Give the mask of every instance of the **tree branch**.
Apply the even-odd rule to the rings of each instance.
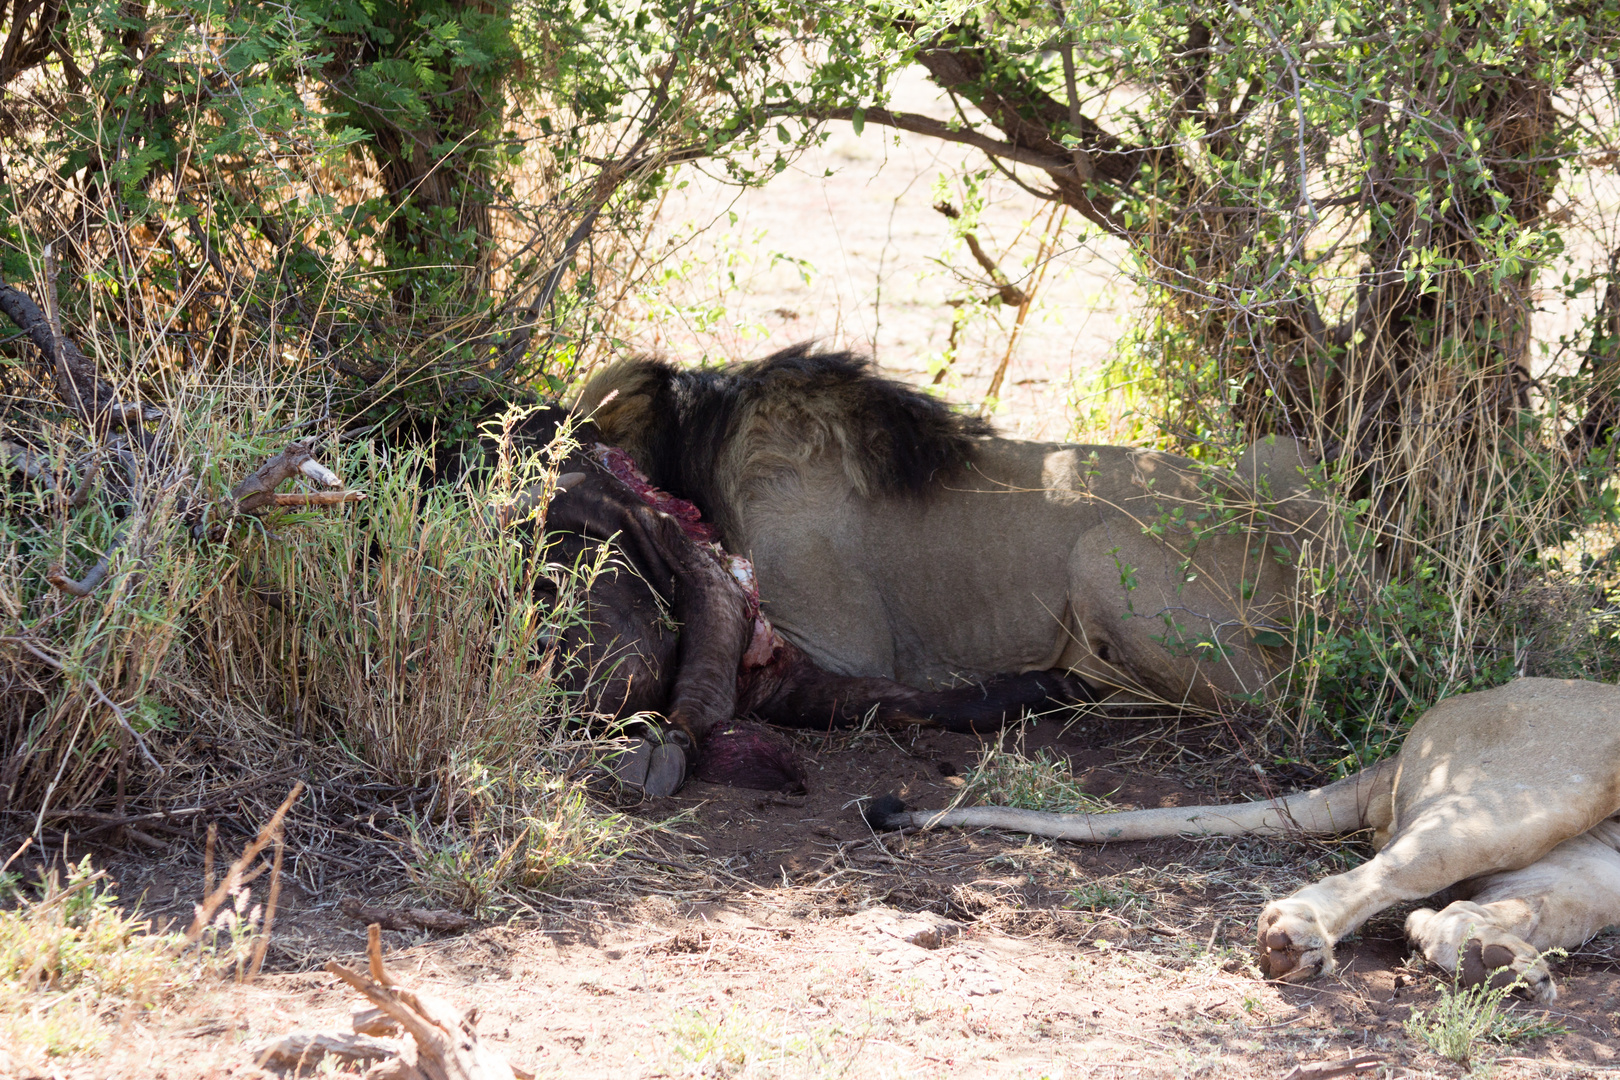
[[[992,155],[1035,167],[1057,176],[1064,176],[1079,180],[1091,179],[1095,174],[1083,175],[1072,161],[991,138],[971,129],[954,127],[933,118],[913,113],[898,113],[882,108],[856,109],[847,107],[818,111],[806,115],[812,120],[852,120],[858,112],[865,121],[970,146]]]
[[[94,431],[109,425],[126,426],[140,421],[161,419],[162,411],[135,403],[118,402],[113,387],[96,375],[94,363],[67,337],[57,338],[51,320],[30,297],[13,286],[0,283],[0,311],[25,332],[48,362],[59,399],[78,413]]]

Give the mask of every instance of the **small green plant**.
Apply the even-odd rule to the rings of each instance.
[[[1431,1009],[1413,1011],[1404,1026],[1408,1036],[1426,1045],[1437,1054],[1472,1069],[1479,1065],[1485,1043],[1508,1045],[1566,1032],[1567,1027],[1545,1016],[1521,1016],[1503,1011],[1502,1006],[1511,993],[1524,985],[1522,978],[1495,989],[1485,982],[1469,987],[1461,986],[1459,977],[1454,975],[1449,986],[1442,985],[1439,999]]]
[[[791,1028],[776,1017],[733,1009],[717,1017],[695,1009],[675,1017],[666,1029],[670,1055],[681,1064],[678,1075],[735,1078],[801,1078],[805,1080],[826,1080],[854,1075],[852,1068],[866,1044],[866,1032],[843,1030],[840,1026]]]
[[[167,952],[174,940],[166,935],[151,935],[149,923],[135,914],[126,914],[107,885],[105,872],[94,870],[88,855],[78,865],[69,867],[65,884],[56,869],[42,873],[33,891],[38,895],[29,899],[11,874],[7,898],[17,906],[0,912],[0,1011],[18,996],[33,991],[83,991],[95,997],[127,997],[167,978],[172,964]]]
[[[1134,887],[1133,883],[1125,879],[1109,879],[1091,882],[1067,891],[1069,902],[1068,906],[1074,909],[1095,912],[1122,912],[1143,906],[1148,899],[1147,895]]]
[[[461,805],[451,805],[439,821],[406,820],[412,862],[407,869],[413,885],[430,898],[482,918],[524,907],[524,897],[550,890],[623,852],[637,830],[625,815],[607,812],[591,802],[582,785],[569,779],[562,770],[492,771],[476,763],[456,762],[450,768]]]
[[[178,935],[152,933],[149,921],[120,907],[102,872],[93,869],[89,857],[67,869],[66,882],[55,868],[41,874],[35,886],[25,889],[14,873],[0,880],[8,910],[0,911],[0,1045],[40,1048],[52,1056],[89,1050],[103,1037],[101,1020],[133,1006],[149,1005],[195,981],[201,970],[195,962],[177,958]]]
[[[958,802],[974,802],[1025,809],[1058,812],[1107,813],[1117,809],[1107,802],[1107,798],[1088,794],[1074,778],[1069,763],[1052,755],[1042,747],[1032,757],[1023,751],[1021,743],[1011,749],[1004,747],[1004,737],[993,747],[987,748],[976,765],[968,772]]]

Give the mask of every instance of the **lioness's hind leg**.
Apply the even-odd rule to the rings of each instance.
[[[1428,897],[1458,881],[1459,860],[1445,858],[1431,849],[1432,828],[1409,826],[1367,862],[1347,872],[1322,879],[1284,899],[1268,904],[1259,918],[1260,967],[1267,978],[1297,983],[1335,970],[1333,953],[1336,943],[1376,913],[1398,902]],[[1419,826],[1430,824],[1420,818]]]
[[[1469,897],[1438,911],[1420,909],[1407,918],[1407,935],[1428,960],[1469,986],[1490,980],[1497,986],[1522,978],[1529,996],[1544,1003],[1556,999],[1556,989],[1541,954],[1549,949],[1577,947],[1609,924],[1620,922],[1620,821],[1613,817],[1592,830],[1560,844],[1539,861],[1521,869],[1487,875],[1465,883],[1463,890]]]

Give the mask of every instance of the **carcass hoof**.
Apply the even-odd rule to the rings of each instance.
[[[611,760],[610,766],[615,777],[623,787],[640,791],[644,796],[659,797],[675,794],[683,786],[687,777],[690,741],[683,731],[675,730],[664,732],[649,728],[646,736],[635,739],[631,746]]]
[[[642,787],[646,795],[654,797],[673,795],[684,785],[687,775],[687,755],[683,747],[673,738],[667,738],[652,746],[647,777]]]

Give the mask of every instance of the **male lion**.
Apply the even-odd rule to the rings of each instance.
[[[647,359],[615,363],[587,383],[574,406],[610,443],[628,451],[656,485],[692,501],[716,526],[727,549],[754,561],[764,610],[783,636],[831,673],[893,679],[925,689],[1019,672],[1072,672],[1092,686],[1145,691],[1165,701],[1216,709],[1222,700],[1266,693],[1283,660],[1261,645],[1288,641],[1298,545],[1324,516],[1302,479],[1303,454],[1287,439],[1247,453],[1235,474],[1203,468],[1183,457],[1137,449],[1028,442],[993,437],[986,426],[907,386],[878,376],[859,358],[797,346],[752,364],[686,369]]]
[[[568,414],[558,407],[534,408],[512,420],[505,434],[521,451],[560,450],[554,482],[537,484],[506,512],[533,543],[537,538],[528,515],[542,502],[546,562],[563,566],[591,565],[604,544],[615,554],[599,573],[584,574],[571,605],[581,618],[562,618],[548,651],[563,662],[551,677],[588,712],[619,720],[645,713],[660,713],[667,723],[644,725],[647,736],[619,769],[622,780],[652,795],[671,795],[693,770],[700,779],[771,790],[801,788],[805,779],[787,750],[753,728],[731,724],[740,714],[785,727],[828,729],[876,720],[880,724],[932,723],[958,732],[994,729],[1051,700],[1073,700],[1080,688],[1047,672],[1009,674],[952,689],[923,690],[884,678],[852,677],[822,670],[794,646],[775,637],[737,574],[740,568],[717,549],[694,510],[645,485],[588,423],[571,424],[568,439],[558,439]],[[444,482],[463,481],[498,462],[498,442],[488,434],[475,443],[441,439],[429,425],[417,425],[395,437],[433,445],[435,474]],[[553,610],[558,602],[559,581],[541,574],[535,590]],[[509,411],[505,403],[493,402],[479,417],[487,422]]]
[[[1334,944],[1382,909],[1450,889],[1451,902],[1438,911],[1423,907],[1407,916],[1406,934],[1429,961],[1468,984],[1522,978],[1531,997],[1549,1003],[1557,994],[1541,952],[1578,946],[1620,918],[1620,687],[1584,681],[1525,678],[1499,688],[1449,698],[1422,714],[1396,756],[1327,787],[1273,801],[1101,814],[1059,814],[993,807],[910,812],[893,796],[875,801],[866,816],[876,828],[960,826],[1001,828],[1055,838],[1095,842],[1140,840],[1182,835],[1330,834],[1371,828],[1376,857],[1346,873],[1330,876],[1264,908],[1259,919],[1260,966],[1268,977],[1295,982],[1334,970]]]

